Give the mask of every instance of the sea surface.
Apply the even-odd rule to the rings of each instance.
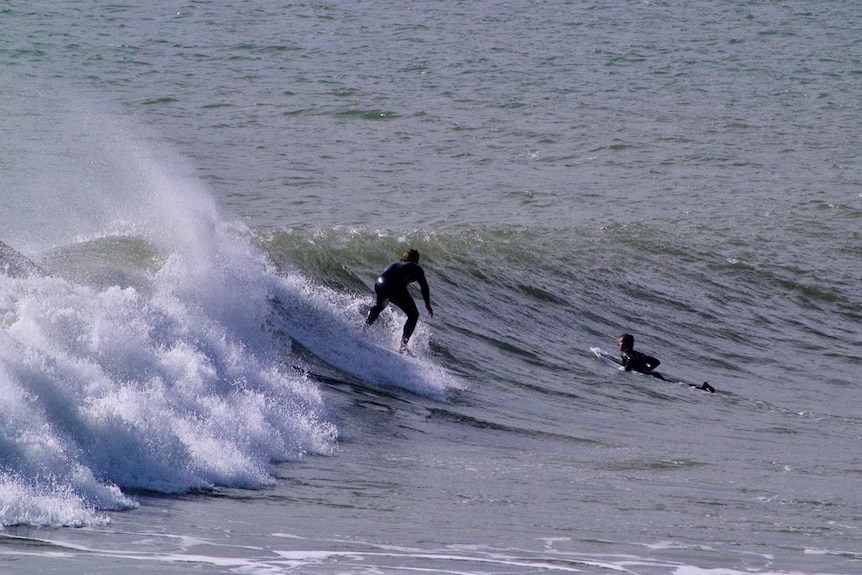
[[[841,0],[752,2],[707,0],[354,2],[10,0],[0,3],[0,242],[0,357],[0,574],[336,574],[847,575],[862,573],[862,62],[862,3]],[[418,249],[432,290],[433,318],[423,312],[408,355],[395,354],[404,315],[391,307],[371,329],[361,331],[377,274],[410,246]],[[625,331],[635,336],[635,348],[660,358],[666,381],[618,370],[592,355],[594,345],[615,353],[615,340]],[[705,380],[718,390],[713,394],[690,387]]]

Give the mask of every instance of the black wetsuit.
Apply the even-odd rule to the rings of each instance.
[[[661,363],[658,359],[632,349],[633,350],[621,350],[621,361],[625,371],[634,371],[645,374],[651,375],[663,380],[666,379],[658,372],[652,371]]]
[[[379,277],[375,285],[376,303],[369,311],[366,324],[370,325],[374,323],[379,315],[390,301],[406,313],[407,319],[403,329],[402,344],[406,344],[415,329],[419,317],[419,313],[416,304],[406,288],[410,283],[418,282],[426,307],[430,309],[430,291],[422,268],[418,263],[401,261],[390,264]]]

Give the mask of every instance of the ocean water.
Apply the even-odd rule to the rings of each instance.
[[[842,575],[862,572],[862,336],[862,196],[860,4],[834,1],[415,2],[310,3],[173,1],[110,4],[72,0],[0,5],[0,242],[0,317],[0,573],[457,574]],[[377,274],[409,245],[420,249],[436,315],[422,316],[408,356],[394,354],[404,316],[389,309],[367,333],[360,331]],[[634,333],[637,348],[660,358],[667,382],[610,368],[589,352],[594,345],[611,351],[622,332]],[[719,391],[711,395],[688,386],[708,380]]]

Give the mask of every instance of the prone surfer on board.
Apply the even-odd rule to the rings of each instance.
[[[390,301],[403,311],[407,316],[403,331],[399,352],[404,354],[407,350],[407,344],[418,322],[419,314],[417,307],[407,288],[410,283],[418,282],[428,315],[433,316],[433,310],[430,303],[430,293],[423,269],[418,263],[420,256],[417,250],[410,248],[403,253],[401,261],[390,264],[380,275],[375,284],[376,304],[370,308],[366,321],[366,326],[372,325]]]
[[[666,379],[658,372],[652,371],[661,364],[660,360],[633,349],[634,342],[634,338],[631,334],[627,334],[620,335],[617,341],[621,356],[621,364],[625,371],[635,371],[644,374],[651,375],[662,380]]]
[[[652,376],[665,381],[667,379],[660,373],[653,370],[659,366],[661,362],[656,358],[634,350],[634,337],[630,334],[625,334],[619,336],[617,342],[620,352],[622,368],[626,371],[634,371]],[[715,392],[714,388],[705,381],[701,386],[690,385],[709,392]]]

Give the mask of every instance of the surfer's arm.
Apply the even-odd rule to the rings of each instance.
[[[425,279],[425,272],[419,264],[413,264],[412,268],[413,272],[413,276],[409,281],[414,281],[419,284],[419,289],[422,293],[422,298],[425,302],[425,309],[428,310],[428,315],[434,318],[434,311],[431,307],[431,291],[428,287],[428,280]]]
[[[626,353],[621,354],[620,363],[624,371],[632,371],[631,359],[632,359],[630,354]]]
[[[429,315],[433,317],[433,310],[431,306],[430,299],[430,290],[426,279],[424,273],[424,271],[420,271],[419,275],[418,275],[416,280],[420,287],[422,297],[425,303],[426,309]]]

